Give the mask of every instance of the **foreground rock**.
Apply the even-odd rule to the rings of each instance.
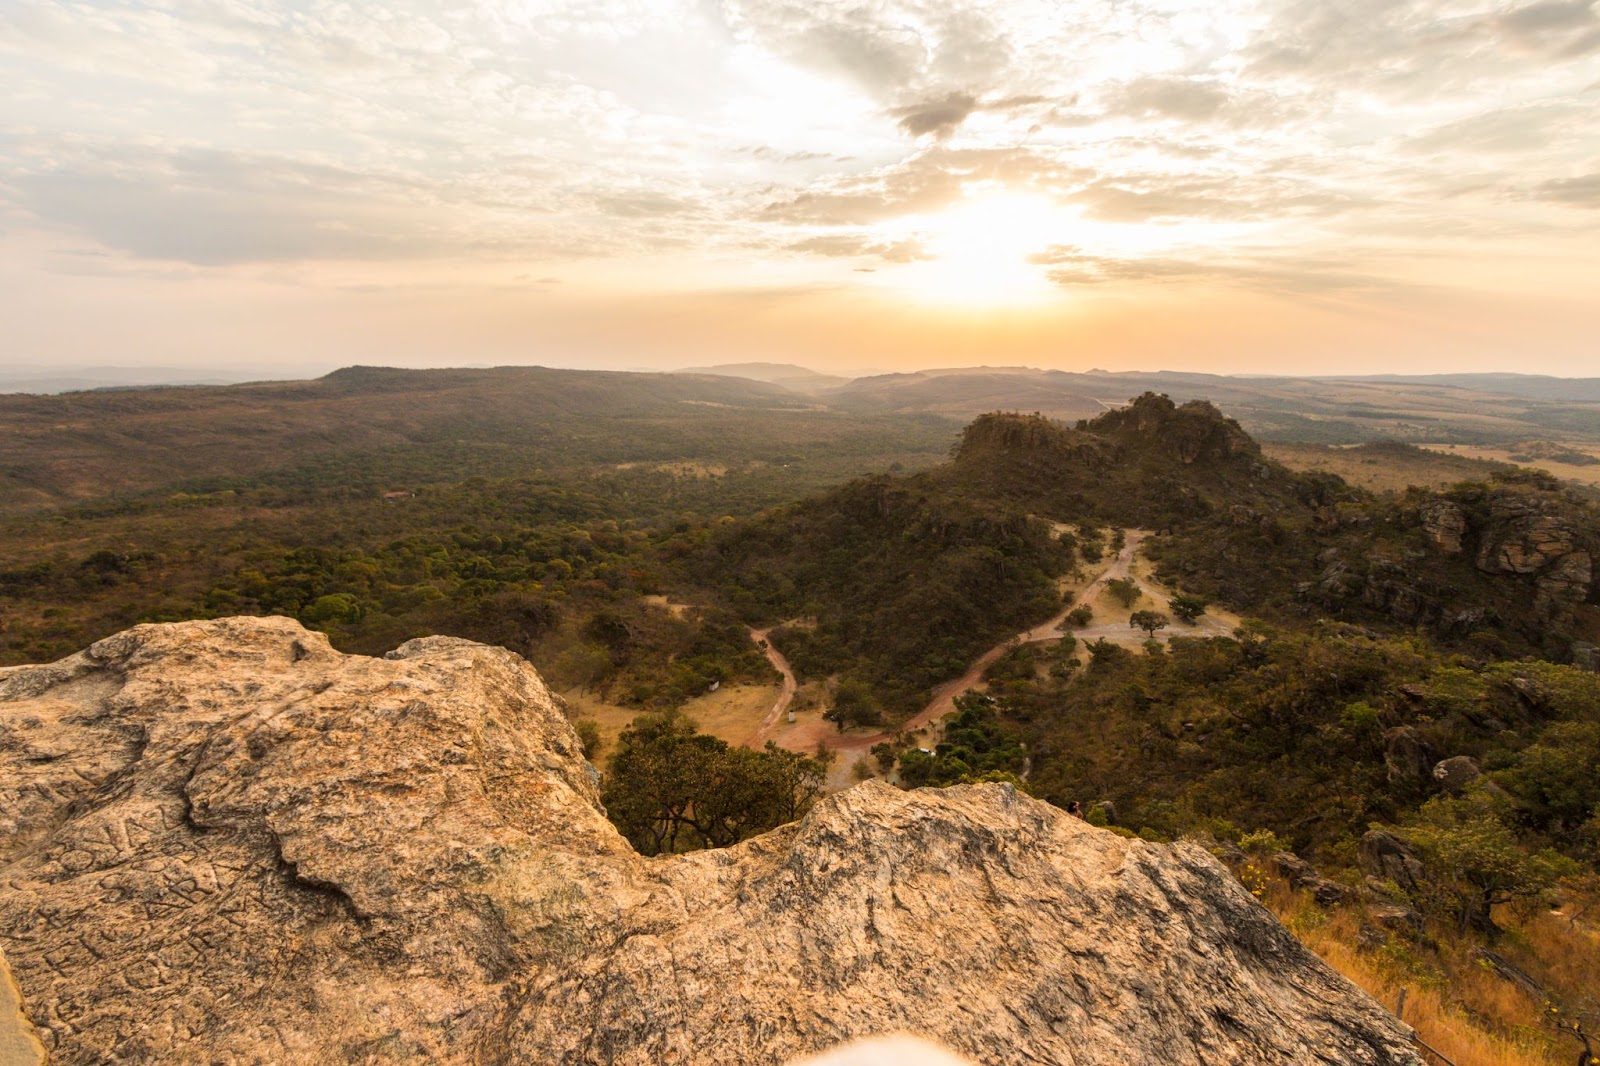
[[[387,660],[338,655],[322,637],[280,618],[137,627],[57,664],[0,671],[0,938],[31,1018],[56,1062],[774,1063],[873,1032],[915,1031],[982,1062],[1415,1064],[1403,1026],[1305,952],[1203,849],[1124,840],[998,785],[907,793],[869,784],[825,800],[806,820],[731,849],[660,860],[638,858],[605,820],[571,727],[533,669],[509,652],[440,637],[408,643]]]

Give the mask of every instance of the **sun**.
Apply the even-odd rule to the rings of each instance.
[[[1040,303],[1060,294],[1036,258],[1051,247],[1071,242],[1078,219],[1076,213],[1036,194],[978,188],[955,205],[936,213],[901,221],[902,238],[914,241],[926,257],[896,272],[895,282],[919,297],[942,304],[969,307],[994,307]]]

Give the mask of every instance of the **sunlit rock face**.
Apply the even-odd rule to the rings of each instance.
[[[343,655],[290,620],[245,618],[134,628],[54,665],[0,669],[0,938],[30,1016],[55,1062],[777,1063],[876,1032],[916,1032],[980,1062],[1415,1064],[1404,1026],[1313,958],[1202,849],[1125,840],[996,784],[907,793],[869,783],[824,801],[803,821],[727,850],[648,861],[634,854],[607,821],[564,710],[529,665],[507,651],[440,637],[411,642],[384,660]]]

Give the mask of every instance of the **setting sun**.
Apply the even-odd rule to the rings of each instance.
[[[943,302],[987,306],[1038,302],[1052,296],[1052,288],[1034,257],[1069,238],[1075,215],[1038,195],[985,190],[937,214],[913,220],[911,230],[928,257],[901,272],[900,281],[919,296]]]

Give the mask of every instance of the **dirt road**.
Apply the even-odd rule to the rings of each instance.
[[[783,715],[794,699],[797,689],[796,678],[788,661],[769,639],[770,629],[750,630],[751,639],[762,649],[769,662],[780,673],[782,680],[779,695],[755,731],[745,743],[746,747],[759,749],[772,734]]]
[[[1020,644],[1059,640],[1062,634],[1060,628],[1071,608],[1097,598],[1108,581],[1128,576],[1139,546],[1149,533],[1131,529],[1126,532],[1124,547],[1074,600],[1049,620],[1013,636],[991,648],[973,662],[963,674],[939,687],[927,705],[898,728],[909,733],[935,722],[953,710],[955,699],[982,683],[983,672],[1008,651]],[[829,722],[820,719],[809,727],[789,731],[777,741],[790,750],[812,752],[820,743],[836,755],[829,776],[829,790],[845,789],[856,781],[854,765],[867,756],[871,746],[892,739],[892,732],[862,733],[841,733]]]

